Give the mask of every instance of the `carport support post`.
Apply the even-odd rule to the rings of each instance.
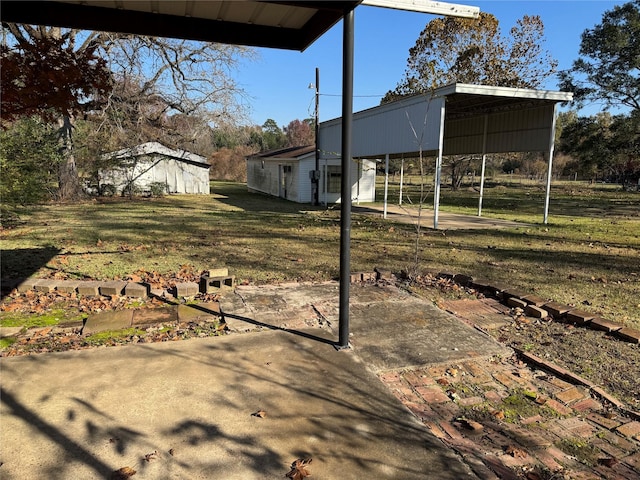
[[[554,104],[553,109],[553,116],[551,124],[550,131],[548,158],[548,164],[547,177],[546,190],[544,212],[544,216],[543,223],[547,225],[548,221],[550,193],[552,175],[552,168],[554,148],[555,140],[556,120],[557,108],[557,104]]]
[[[442,163],[443,152],[444,136],[445,106],[445,102],[442,101],[440,112],[440,124],[439,131],[438,152],[437,154],[434,191],[434,229],[438,230],[438,220],[439,212],[440,194]]]
[[[388,192],[388,188],[389,166],[389,155],[388,152],[385,156],[385,173],[384,196],[384,201],[383,218],[386,219],[387,217],[387,210]]]
[[[488,115],[485,115],[484,120],[483,142],[482,149],[482,157],[481,176],[479,197],[478,216],[480,217],[482,213],[482,209],[483,195],[485,174],[486,158],[487,133],[488,129]]]
[[[338,349],[344,349],[349,347],[349,299],[350,277],[350,238],[351,216],[351,178],[350,174],[353,114],[353,76],[354,54],[354,10],[344,12],[343,19],[343,83],[342,106],[342,135],[341,158],[341,225],[340,248],[340,274],[339,297],[339,338]]]
[[[402,205],[402,193],[403,187],[404,167],[404,160],[402,157],[401,164],[400,177],[399,196],[399,205]]]

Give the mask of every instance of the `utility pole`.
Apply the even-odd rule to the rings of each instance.
[[[315,186],[313,202],[314,205],[319,205],[320,168],[320,161],[319,138],[319,68],[316,66],[315,73],[315,144],[315,163],[314,184]]]

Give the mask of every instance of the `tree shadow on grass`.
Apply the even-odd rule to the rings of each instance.
[[[28,278],[43,267],[57,255],[60,253],[61,249],[51,246],[39,248],[11,249],[4,249],[0,250],[0,277],[2,278],[1,285],[1,298],[3,298],[22,280]]]

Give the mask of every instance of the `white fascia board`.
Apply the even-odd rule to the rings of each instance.
[[[460,17],[469,18],[478,18],[480,11],[479,7],[469,6],[436,1],[424,0],[363,0],[361,5],[386,8],[439,15]]]
[[[520,88],[491,86],[455,83],[436,89],[434,93],[436,97],[445,96],[457,93],[517,98],[525,98],[545,100],[550,100],[560,102],[567,102],[573,100],[573,92],[551,91]]]

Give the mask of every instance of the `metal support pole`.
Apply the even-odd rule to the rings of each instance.
[[[383,218],[386,219],[387,217],[387,211],[388,193],[388,189],[389,167],[389,154],[387,153],[385,157],[385,174],[384,195],[384,199]]]
[[[486,156],[487,135],[488,129],[488,115],[485,115],[484,120],[483,144],[482,149],[482,163],[481,172],[480,191],[479,195],[478,216],[480,217],[482,213],[482,209],[483,195],[485,174]]]
[[[350,10],[343,15],[343,83],[342,106],[342,136],[341,159],[341,224],[340,247],[340,276],[339,299],[339,348],[349,348],[349,299],[350,277],[350,241],[351,219],[351,178],[350,171],[352,143],[353,104],[354,39],[354,11]]]
[[[552,168],[555,138],[556,117],[557,111],[557,104],[554,104],[553,109],[553,116],[550,129],[549,149],[548,154],[548,164],[547,177],[546,190],[544,210],[544,216],[543,220],[544,224],[548,223],[549,206],[550,198],[550,192],[552,176]]]
[[[439,210],[440,198],[442,163],[444,140],[445,102],[442,101],[440,112],[440,119],[439,138],[435,177],[434,184],[434,229],[438,229]]]
[[[402,157],[401,163],[400,178],[399,197],[399,205],[402,205],[402,193],[403,187],[404,167],[404,160]]]

